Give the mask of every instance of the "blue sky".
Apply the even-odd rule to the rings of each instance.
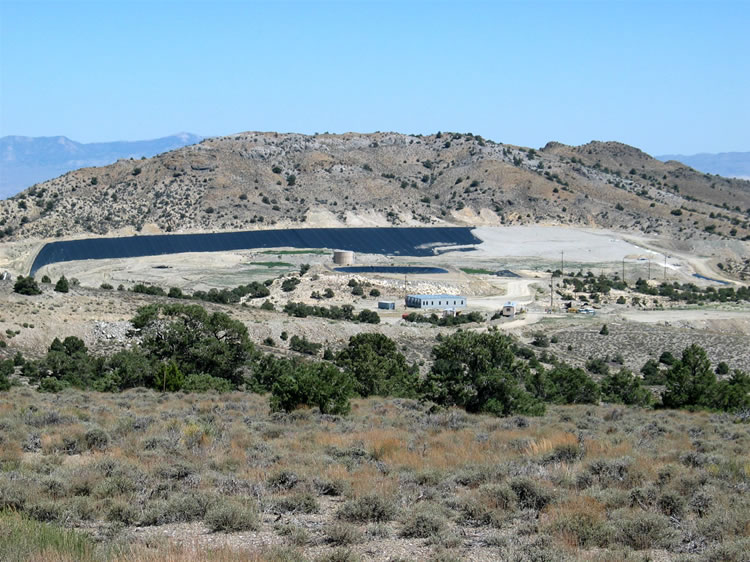
[[[50,1],[46,2],[0,0],[0,136],[13,134],[33,136],[65,135],[81,142],[147,139],[184,131],[210,136],[253,130],[308,132],[389,131],[429,134],[438,130],[472,132],[500,142],[539,147],[551,140],[577,145],[592,140],[617,140],[640,147],[651,154],[750,151],[750,1],[639,1],[347,2]]]

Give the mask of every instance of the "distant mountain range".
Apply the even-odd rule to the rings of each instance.
[[[84,167],[103,166],[113,163],[120,159],[148,157],[202,141],[202,137],[187,132],[152,140],[134,141],[122,141],[84,144],[72,140],[64,136],[43,137],[8,136],[0,138],[0,199],[4,199],[13,195],[32,185],[57,177],[67,172]]]
[[[715,154],[707,153],[703,153],[692,155],[666,155],[656,156],[656,158],[664,162],[671,160],[675,160],[705,173],[716,174],[727,177],[734,177],[750,179],[750,152],[728,152]]]

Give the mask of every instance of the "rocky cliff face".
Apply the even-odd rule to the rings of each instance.
[[[6,239],[62,237],[72,235],[112,235],[139,232],[178,232],[295,226],[564,224],[628,229],[666,235],[743,237],[749,234],[750,182],[706,175],[674,162],[662,163],[639,150],[619,143],[593,142],[576,148],[553,142],[538,150],[497,143],[470,134],[444,133],[424,137],[391,133],[327,135],[307,135],[249,132],[205,141],[144,160],[121,160],[109,166],[77,170],[31,188],[8,200],[0,201],[0,227]]]

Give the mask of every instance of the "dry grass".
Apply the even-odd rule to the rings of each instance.
[[[351,417],[337,418],[304,409],[287,415],[269,414],[265,397],[238,393],[226,395],[164,395],[140,389],[115,395],[75,392],[48,395],[17,387],[0,397],[0,508],[10,509],[28,525],[61,533],[68,529],[85,542],[89,559],[128,560],[297,560],[351,555],[366,559],[451,557],[476,560],[549,558],[603,560],[627,559],[637,553],[661,559],[700,560],[703,553],[737,553],[750,535],[750,430],[730,415],[579,406],[551,407],[545,418],[492,418],[451,410],[431,414],[426,406],[412,400],[356,400]],[[76,559],[63,548],[26,539],[0,542],[7,559],[61,560]]]

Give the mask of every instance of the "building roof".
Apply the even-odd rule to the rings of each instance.
[[[431,295],[429,294],[411,294],[406,296],[408,298],[431,299],[463,299],[466,297],[460,295],[440,294]]]

